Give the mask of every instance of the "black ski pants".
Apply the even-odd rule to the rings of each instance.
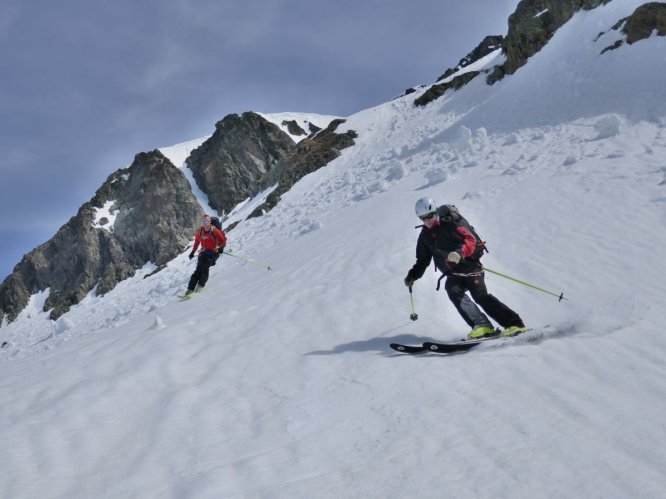
[[[215,265],[217,259],[220,256],[215,252],[209,250],[200,253],[197,262],[197,266],[189,281],[188,290],[194,291],[197,285],[204,287],[209,277],[209,270],[211,266]]]
[[[505,328],[513,326],[523,326],[523,322],[517,313],[512,310],[487,291],[483,273],[472,276],[463,276],[451,275],[447,277],[445,288],[449,297],[462,317],[471,328],[479,326],[492,325],[486,315],[479,310],[479,305],[486,314],[496,321],[499,325]],[[474,301],[466,295],[468,290]]]

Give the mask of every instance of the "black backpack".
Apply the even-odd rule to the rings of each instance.
[[[472,225],[468,222],[466,218],[461,215],[457,207],[451,204],[440,205],[437,211],[442,223],[452,223],[457,226],[461,226],[470,231],[477,241],[475,251],[471,258],[480,258],[484,252],[488,252],[488,250],[485,243],[476,231]]]
[[[222,226],[219,218],[217,217],[211,217],[210,216],[212,225],[219,229],[221,232],[222,230]]]

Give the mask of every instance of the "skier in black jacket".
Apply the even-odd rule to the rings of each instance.
[[[474,339],[496,335],[495,329],[488,318],[479,308],[477,304],[493,319],[504,328],[500,335],[513,336],[527,330],[518,314],[487,292],[484,280],[484,272],[480,260],[484,247],[483,242],[478,240],[469,224],[461,217],[454,217],[447,205],[438,207],[431,198],[420,198],[415,205],[416,214],[424,224],[418,238],[416,250],[416,262],[410,270],[404,280],[405,285],[411,288],[416,280],[422,277],[432,259],[437,269],[443,272],[446,277],[445,288],[449,297],[462,317],[472,329],[467,338]],[[474,301],[466,295],[468,290]]]

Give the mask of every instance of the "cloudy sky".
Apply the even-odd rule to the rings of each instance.
[[[52,237],[114,170],[130,165],[135,154],[210,134],[224,115],[252,110],[262,112],[309,112],[345,116],[388,100],[419,83],[431,83],[490,34],[506,34],[508,17],[519,0],[235,0],[61,0],[2,0],[0,7],[0,267],[0,281],[9,274],[22,255]]]

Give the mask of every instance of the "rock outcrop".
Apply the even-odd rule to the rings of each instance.
[[[236,114],[229,115],[217,123],[215,132],[206,142],[192,152],[186,163],[191,170],[199,188],[207,193],[211,206],[219,212],[228,212],[240,202],[256,194],[259,183],[295,146],[295,142],[275,124],[271,123],[256,113],[246,112],[240,116]]]
[[[441,83],[436,83],[426,90],[422,95],[415,99],[414,104],[417,106],[423,106],[435,100],[440,97],[448,90],[456,90],[463,87],[478,75],[480,71],[468,71],[456,76],[460,71],[501,47],[503,36],[486,36],[480,44],[462,59],[461,59],[456,67],[447,69],[444,74],[437,79],[437,82],[445,81]],[[415,89],[407,89],[404,95],[407,95],[416,91]]]
[[[190,241],[201,210],[183,173],[157,150],[152,152],[138,154],[129,168],[119,170],[110,176],[90,201],[81,206],[76,215],[60,228],[54,237],[24,256],[8,278],[0,286],[0,319],[5,316],[11,322],[26,305],[31,295],[50,287],[50,293],[44,305],[44,311],[51,310],[50,317],[55,320],[95,288],[97,294],[104,294],[149,262],[162,266],[179,254]],[[100,220],[96,223],[97,214],[104,205],[114,215],[114,222]]]
[[[341,134],[336,133],[336,129],[346,120],[338,119],[332,121],[325,129],[303,140],[290,152],[286,155],[272,171],[265,176],[260,185],[260,191],[278,184],[277,188],[268,196],[267,201],[253,212],[250,216],[260,216],[263,212],[269,210],[276,205],[282,195],[293,187],[296,182],[306,175],[315,171],[326,165],[340,155],[342,150],[353,145],[358,133],[351,130]]]
[[[226,117],[216,125],[216,132],[204,144],[194,151],[186,161],[192,171],[199,187],[208,195],[211,206],[220,212],[228,212],[240,202],[259,193],[263,190],[278,184],[265,203],[250,216],[258,216],[275,206],[282,195],[304,176],[322,167],[338,156],[341,150],[353,144],[356,133],[352,131],[341,134],[334,132],[344,120],[333,120],[323,131],[310,124],[310,135],[297,144],[277,126],[256,113],[248,112],[240,116],[234,114]],[[306,132],[294,122],[295,127],[290,128],[291,133]]]
[[[415,106],[423,106],[435,100],[443,95],[448,89],[456,90],[461,88],[468,83],[478,75],[480,71],[470,71],[457,76],[446,83],[442,83],[433,85],[414,101]]]
[[[475,49],[460,60],[457,66],[448,69],[436,80],[438,82],[451,76],[470,65],[497,50],[502,48],[503,36],[499,35],[490,35],[485,37],[479,45]]]
[[[658,36],[666,36],[666,3],[652,2],[640,6],[629,16],[618,21],[611,29],[614,30],[622,29],[623,34],[626,35],[624,39],[617,40],[614,44],[603,49],[601,53],[618,48],[625,43],[632,44],[649,37],[655,32]],[[606,32],[601,32],[597,38],[601,37]]]
[[[659,36],[666,36],[666,3],[652,2],[643,5],[636,9],[634,13],[627,19],[623,31],[627,36],[627,43],[632,44],[638,41],[650,37],[654,31]]]
[[[503,41],[503,51],[507,60],[501,65],[497,65],[487,79],[488,84],[492,84],[500,80],[505,76],[513,74],[526,63],[529,58],[541,50],[548,42],[559,28],[572,18],[575,13],[581,10],[590,10],[605,4],[611,0],[522,0],[518,5],[515,11],[509,18],[508,34]]]
[[[294,136],[308,135],[308,133],[299,126],[295,120],[286,121],[288,120],[282,120],[282,126],[286,126],[289,133]]]

